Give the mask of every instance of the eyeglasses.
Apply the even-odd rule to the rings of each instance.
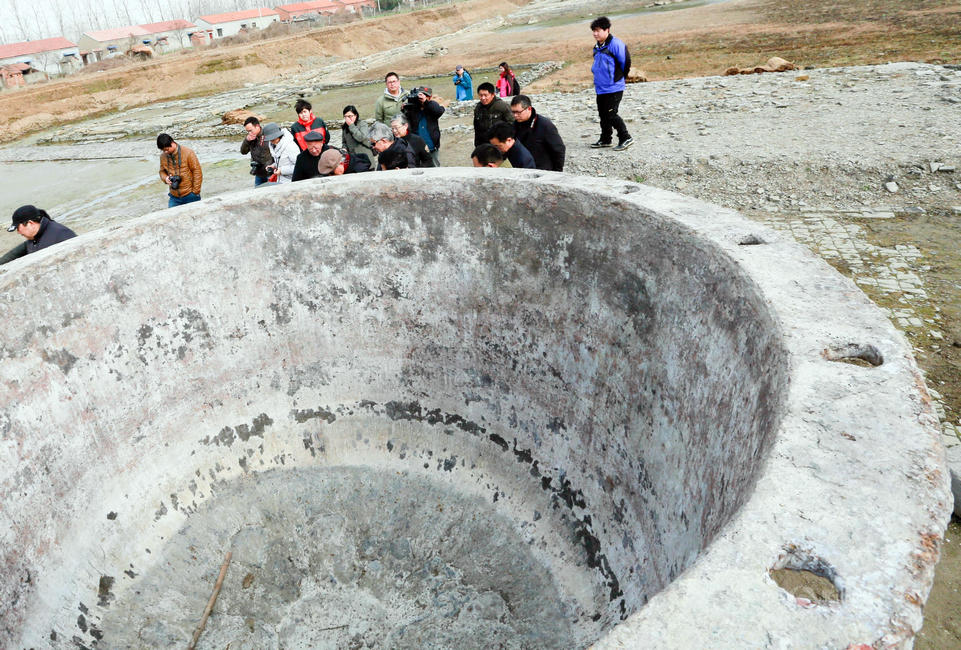
[[[529,110],[530,107],[526,108],[518,109],[511,108],[510,110],[512,114],[517,115],[523,113],[528,110]]]

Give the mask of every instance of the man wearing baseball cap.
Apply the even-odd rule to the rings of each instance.
[[[77,236],[72,230],[63,225],[56,222],[43,210],[39,209],[32,205],[23,205],[13,212],[11,225],[7,228],[8,232],[17,232],[24,237],[27,241],[11,250],[0,259],[1,264],[48,247]]]
[[[445,111],[444,107],[432,98],[433,94],[430,87],[422,86],[412,90],[403,108],[403,113],[407,120],[411,130],[421,137],[427,146],[436,167],[440,167],[439,152],[441,136],[438,121]]]

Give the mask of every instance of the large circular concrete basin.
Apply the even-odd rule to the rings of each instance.
[[[198,648],[466,648],[833,647],[910,645],[930,586],[951,501],[935,415],[906,341],[854,285],[796,244],[727,210],[637,184],[525,171],[451,169],[357,175],[244,192],[154,214],[67,242],[0,268],[0,538],[2,542],[0,647],[185,647],[198,624],[227,551],[233,558]],[[834,595],[814,598],[783,583],[780,568],[826,580]]]

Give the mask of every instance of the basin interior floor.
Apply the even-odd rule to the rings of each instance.
[[[360,467],[312,468],[256,472],[232,481],[198,511],[164,548],[152,550],[163,558],[111,604],[101,629],[111,647],[176,647],[188,640],[202,613],[227,549],[234,555],[200,647],[232,648],[459,647],[550,648],[577,647],[571,627],[590,628],[593,623],[572,621],[564,595],[549,572],[534,557],[521,531],[488,500],[452,493],[450,486],[405,473]]]

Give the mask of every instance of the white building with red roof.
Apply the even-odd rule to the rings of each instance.
[[[88,64],[92,60],[100,60],[114,53],[122,54],[137,46],[148,46],[158,53],[192,46],[191,35],[200,30],[195,24],[182,19],[162,22],[127,26],[103,30],[83,32],[79,42],[80,49],[86,54],[91,53],[93,57],[86,57]]]
[[[62,37],[56,37],[39,40],[0,45],[0,67],[15,64],[28,64],[30,68],[51,75],[62,74],[82,65],[79,54],[79,49],[77,45]]]
[[[152,41],[149,45],[159,52],[167,51],[191,47],[191,35],[199,30],[198,26],[186,20],[178,19],[155,23],[138,25],[148,32]]]
[[[329,16],[346,10],[345,5],[339,2],[328,0],[314,0],[306,2],[302,2],[278,6],[274,8],[280,16],[280,19],[285,22],[295,21],[299,18],[304,19],[316,16]]]
[[[346,6],[347,11],[357,13],[361,13],[366,12],[370,13],[374,12],[377,8],[375,0],[339,0],[337,1]]]
[[[233,36],[244,30],[263,29],[272,23],[280,20],[278,13],[272,9],[266,8],[258,8],[247,10],[201,16],[196,19],[198,28],[206,32],[208,38],[213,39]]]

